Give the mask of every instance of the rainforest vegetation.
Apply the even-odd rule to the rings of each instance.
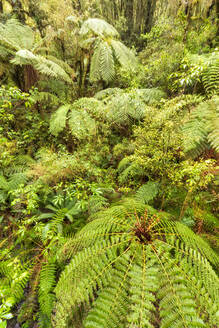
[[[0,328],[219,328],[219,215],[219,0],[0,0]]]

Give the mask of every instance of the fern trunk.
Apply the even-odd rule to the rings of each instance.
[[[38,75],[35,69],[30,65],[26,65],[24,69],[24,86],[23,88],[25,92],[27,91],[32,87],[33,87],[38,80]]]

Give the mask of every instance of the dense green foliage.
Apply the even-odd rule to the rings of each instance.
[[[219,206],[219,76],[218,27],[219,9],[218,2],[213,0],[184,1],[102,0],[67,0],[63,2],[56,0],[1,0],[0,5],[0,271],[0,328],[83,328],[185,328],[198,327],[215,328],[219,326],[218,286],[219,253]]]

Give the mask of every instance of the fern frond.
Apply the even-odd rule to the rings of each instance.
[[[125,92],[122,89],[118,88],[108,88],[103,90],[102,90],[96,93],[94,97],[99,100],[102,100],[108,97],[113,96],[117,96],[115,95]]]
[[[83,23],[80,30],[80,34],[82,37],[86,37],[90,35],[91,33],[98,36],[111,36],[115,37],[119,35],[115,28],[111,25],[105,21],[101,19],[95,18],[90,18],[84,22]]]
[[[137,327],[148,328],[153,328],[153,316],[155,316],[156,310],[154,304],[156,300],[155,295],[158,290],[160,286],[159,275],[159,268],[154,261],[153,256],[149,247],[143,245],[138,247],[138,256],[136,256],[136,261],[129,273],[130,279],[130,299],[131,303],[130,307],[130,311],[127,316],[127,320],[131,328]]]
[[[100,119],[100,116],[101,118],[104,112],[103,105],[103,103],[102,102],[94,98],[89,98],[85,97],[79,99],[72,104],[72,109],[74,110],[88,112],[88,114],[95,118]]]
[[[124,94],[118,94],[118,96],[108,98],[108,102],[106,105],[106,119],[110,122],[115,124],[124,125],[130,125],[137,121],[139,121],[143,119],[146,111],[147,109],[143,101],[131,94],[127,93],[122,93]]]
[[[50,131],[53,135],[57,136],[60,132],[62,132],[66,125],[67,114],[71,107],[71,105],[67,104],[68,105],[64,105],[59,108],[56,111],[51,117],[50,122]]]
[[[94,135],[96,132],[96,127],[95,120],[91,118],[87,112],[85,111],[79,111],[72,109],[69,115],[69,126],[71,130],[72,135],[76,138],[80,140],[81,140],[90,136]]]
[[[5,289],[7,290],[3,292],[4,297],[11,297],[13,305],[22,300],[24,293],[24,288],[25,288],[30,276],[30,270],[26,269],[25,267],[23,268],[20,262],[13,261],[14,259],[11,261],[2,261],[1,259],[0,268],[0,276],[4,276],[4,282],[5,283],[0,286],[0,294],[3,294],[2,293],[1,289]]]
[[[133,179],[139,179],[139,178],[144,176],[145,172],[143,168],[138,164],[133,162],[119,174],[119,179],[118,177],[119,182],[123,184],[127,183],[127,181],[131,181]]]
[[[207,68],[204,72],[202,78],[205,89],[208,95],[216,94],[219,94],[219,58],[217,57]]]
[[[40,307],[39,322],[39,326],[42,328],[47,328],[51,327],[51,314],[53,309],[53,305],[55,298],[55,294],[54,296],[53,291],[56,281],[56,266],[54,261],[50,259],[49,260],[49,261],[44,263],[41,270],[40,275],[38,298]]]
[[[69,76],[62,67],[55,62],[51,60],[49,60],[39,55],[35,55],[34,53],[29,50],[25,49],[21,49],[15,53],[15,57],[10,62],[16,65],[31,65],[40,73],[45,75],[49,77],[53,77],[59,79],[71,84],[72,82],[71,78]]]
[[[45,241],[49,239],[47,238],[51,238],[56,234],[61,234],[63,229],[63,222],[65,218],[66,212],[67,214],[67,210],[66,208],[62,208],[60,209],[55,210],[55,212],[53,213],[44,213],[39,216],[40,219],[51,218],[51,219],[44,227],[42,233],[42,240]]]
[[[94,195],[89,198],[88,205],[90,215],[94,214],[95,213],[108,206],[109,204],[106,198],[100,195]]]
[[[0,56],[3,60],[7,59],[7,57],[11,54],[12,54],[14,53],[9,51],[11,50],[9,50],[3,46],[0,46]]]
[[[201,238],[200,236],[196,235],[186,226],[182,224],[178,223],[176,225],[176,230],[180,236],[180,239],[188,246],[190,246],[195,250],[202,254],[202,256],[208,260],[216,269],[219,269],[219,258],[206,241]]]
[[[128,291],[127,293],[129,287],[128,280],[126,277],[129,273],[131,268],[130,259],[128,255],[126,255],[116,261],[115,265],[115,269],[111,272],[111,282],[109,288],[108,286],[98,293],[98,297],[94,303],[94,307],[90,310],[85,320],[84,325],[85,328],[94,327],[112,327],[123,328],[126,320],[126,315],[129,308],[128,295]]]
[[[8,182],[6,178],[2,175],[0,175],[0,189],[2,189],[8,191],[9,189]]]
[[[26,174],[22,173],[15,173],[11,175],[8,181],[8,186],[10,191],[13,190],[17,189],[21,184],[25,184],[27,182],[28,178]]]
[[[165,254],[161,260],[161,268],[162,272],[161,277],[162,284],[158,294],[158,298],[162,300],[159,305],[160,308],[161,324],[160,326],[163,328],[173,327],[206,327],[203,321],[199,315],[196,309],[197,306],[195,302],[195,298],[192,294],[190,288],[188,288],[187,283],[186,276],[182,274],[181,270],[177,266],[174,262],[170,260],[167,255],[165,262]]]
[[[150,106],[154,105],[162,99],[167,97],[165,96],[167,96],[165,92],[157,88],[152,88],[148,89],[137,89],[135,90],[137,94],[146,104]]]
[[[48,54],[47,59],[55,63],[61,67],[62,67],[65,72],[71,77],[74,77],[75,76],[75,72],[74,71],[68,64],[68,63],[51,55],[49,55]]]
[[[193,249],[190,249],[183,244],[178,243],[175,247],[177,253],[177,257],[178,261],[177,267],[180,272],[184,274],[189,282],[190,289],[192,294],[196,296],[196,303],[198,306],[199,314],[202,319],[210,327],[214,327],[214,323],[219,324],[219,319],[217,315],[217,307],[213,301],[219,297],[219,290],[217,284],[215,289],[214,286],[214,280],[218,278],[215,272],[209,263],[204,257],[200,256],[199,252]],[[185,256],[186,253],[190,256]]]
[[[0,23],[0,43],[7,48],[13,50],[13,51],[17,51],[21,49],[31,49],[33,45],[34,41],[34,34],[31,28],[25,25],[23,25],[17,20],[13,18],[8,20],[5,24]]]
[[[121,42],[117,40],[111,40],[111,45],[115,53],[115,57],[116,57],[121,66],[125,67],[129,66],[130,67],[137,65],[137,61],[135,56],[134,53]]]
[[[156,182],[149,181],[138,189],[135,196],[138,201],[143,203],[146,204],[152,200],[157,196],[159,189],[159,184],[160,183]]]
[[[100,64],[101,65],[99,69],[101,70],[101,75],[102,79],[108,83],[109,82],[112,80],[113,80],[115,73],[113,56],[111,48],[108,44],[107,42],[103,42],[101,47],[102,47],[101,53]]]
[[[209,114],[207,118],[207,126],[209,130],[208,139],[209,142],[212,147],[212,148],[216,150],[216,152],[219,152],[219,97],[214,97],[210,103],[209,101]]]
[[[199,155],[207,148],[211,145],[213,149],[218,150],[219,148],[218,125],[218,119],[219,115],[218,112],[219,98],[216,96],[210,100],[202,103],[196,108],[192,111],[191,116],[188,120],[184,125],[182,129],[184,138],[184,143],[185,151],[192,156],[196,157]]]
[[[39,92],[35,93],[37,94],[32,95],[33,98],[36,102],[45,103],[45,102],[55,104],[53,105],[57,105],[60,104],[60,100],[57,96],[50,92],[41,91]]]
[[[92,57],[90,71],[90,80],[91,82],[95,82],[101,79],[107,82],[107,83],[111,81],[113,78],[115,74],[114,66],[114,62],[111,48],[106,41],[99,41],[96,46]]]

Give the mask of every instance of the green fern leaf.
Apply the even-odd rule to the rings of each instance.
[[[72,135],[76,138],[80,140],[84,139],[95,134],[96,132],[96,126],[95,121],[91,118],[87,112],[83,111],[79,111],[72,109],[69,115],[69,124],[71,131]]]
[[[48,262],[43,264],[40,274],[40,278],[38,295],[39,305],[40,303],[39,324],[40,328],[47,328],[51,327],[51,315],[53,308],[53,304],[55,299],[55,295],[53,294],[53,290],[55,285],[56,279],[56,266],[53,260],[51,258]]]
[[[148,182],[139,188],[137,192],[136,191],[136,196],[135,196],[137,200],[145,204],[146,204],[152,200],[157,196],[159,189],[159,183],[150,181]]]
[[[62,67],[55,62],[51,60],[49,60],[39,55],[36,55],[29,50],[25,49],[21,49],[15,53],[15,57],[10,62],[16,65],[32,65],[36,70],[42,74],[49,76],[47,77],[52,77],[66,81],[68,83],[72,83],[72,80]]]
[[[111,81],[113,78],[115,74],[114,66],[114,62],[111,48],[108,44],[108,43],[103,41],[99,41],[94,51],[91,62],[90,75],[90,80],[91,82],[95,82],[101,79],[107,82],[107,83]]]
[[[80,30],[80,34],[82,37],[86,37],[90,35],[91,33],[98,36],[111,36],[115,37],[118,36],[118,33],[114,27],[105,21],[101,19],[95,18],[90,18],[84,22],[83,23]]]
[[[191,156],[196,157],[200,155],[205,149],[210,148],[210,144],[216,151],[219,147],[218,126],[218,119],[219,115],[218,112],[219,98],[216,96],[210,100],[206,102],[201,103],[198,107],[193,110],[188,120],[184,125],[182,129],[183,134],[184,138],[184,147],[186,152]]]
[[[8,48],[17,51],[21,49],[30,49],[33,47],[34,39],[34,34],[31,28],[27,26],[23,25],[17,20],[13,18],[8,20],[5,24],[0,23],[0,43],[7,47]]]
[[[117,59],[121,66],[125,67],[129,66],[132,67],[136,65],[137,63],[136,57],[135,56],[133,52],[122,43],[120,41],[116,40],[111,40],[111,45],[115,53],[115,55]]]
[[[52,116],[50,122],[50,131],[53,135],[57,136],[60,132],[62,132],[66,125],[67,114],[69,110],[71,107],[72,106],[68,104],[60,107]]]
[[[206,90],[207,94],[211,95],[214,94],[219,94],[219,61],[218,56],[214,56],[216,57],[215,60],[213,60],[203,74],[202,78],[204,86]]]
[[[0,189],[2,189],[8,191],[9,189],[9,187],[7,179],[2,175],[0,175]]]

